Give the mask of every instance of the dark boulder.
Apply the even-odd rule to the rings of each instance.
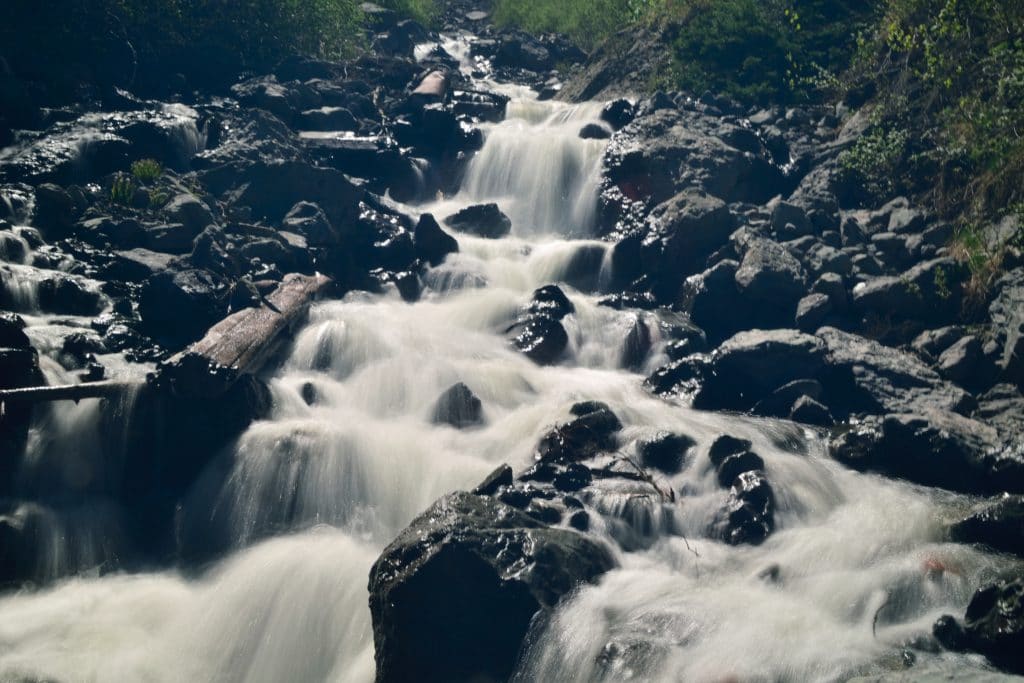
[[[545,316],[536,316],[517,323],[508,331],[512,336],[513,345],[526,356],[538,364],[545,365],[553,364],[560,359],[568,344],[568,335],[563,325],[559,322]]]
[[[753,330],[739,333],[725,342],[711,355],[709,371],[701,388],[694,398],[694,407],[702,409],[724,409],[749,410],[776,389],[795,380],[818,377],[825,366],[826,346],[819,338],[793,330]]]
[[[698,327],[705,331],[709,344],[716,345],[738,332],[753,327],[775,327],[780,325],[758,325],[758,312],[750,299],[739,291],[735,279],[740,264],[731,260],[723,260],[704,272],[688,277],[681,288],[681,307]],[[787,327],[788,320],[780,324]]]
[[[518,34],[501,39],[493,60],[494,65],[500,67],[526,69],[530,71],[543,72],[552,68],[554,62],[550,52],[546,47],[526,34]]]
[[[997,666],[1015,674],[1024,674],[1024,579],[1004,579],[979,589],[974,595],[968,607],[962,628],[949,617],[945,617],[936,624],[936,634],[943,643],[956,649],[966,649],[981,653]]]
[[[641,270],[654,280],[655,294],[668,299],[674,298],[682,281],[687,276],[703,270],[710,255],[724,245],[736,227],[736,220],[722,200],[695,190],[687,190],[654,208],[648,220],[648,232],[641,247]]]
[[[535,290],[526,310],[532,315],[541,315],[556,320],[561,320],[566,316],[575,312],[575,307],[561,289],[555,285],[547,285]]]
[[[933,326],[954,323],[960,319],[963,288],[968,276],[965,265],[948,258],[942,258],[918,264],[900,275],[877,277],[855,287],[853,291],[853,304],[860,312],[888,318],[894,322],[913,321]]]
[[[535,291],[530,302],[524,309],[520,318],[504,332],[511,337],[513,345],[530,359],[539,364],[551,364],[558,361],[568,345],[568,334],[560,321],[575,310],[572,304],[561,289],[554,285],[547,285]]]
[[[340,238],[324,212],[316,203],[303,201],[295,204],[285,216],[282,222],[282,229],[303,236],[310,247],[320,247],[334,245]]]
[[[998,551],[1011,553],[1024,557],[1024,496],[1005,494],[994,501],[988,501],[979,509],[951,526],[950,535],[953,540],[962,543],[975,543],[982,544]]]
[[[876,414],[893,413],[919,413],[932,410],[966,413],[973,407],[974,399],[965,391],[946,381],[912,355],[859,336],[826,327],[818,331],[817,335],[827,346],[826,367],[822,381],[826,388],[825,404],[841,412],[835,416],[841,420],[846,414],[860,412]]]
[[[371,570],[369,588],[379,682],[401,681],[504,680],[511,676],[526,633],[537,611],[552,609],[562,597],[582,583],[591,582],[614,566],[614,560],[606,548],[574,531],[550,528],[540,521],[492,499],[461,492],[443,498],[413,522],[382,554]]]
[[[42,184],[35,188],[35,208],[33,220],[33,224],[40,229],[47,238],[53,240],[67,235],[80,214],[83,207],[78,206],[73,197],[65,189],[53,184]]]
[[[680,471],[685,463],[686,455],[696,444],[693,439],[685,435],[661,431],[651,436],[643,438],[637,442],[637,452],[641,466],[652,468],[668,474],[674,474]]]
[[[728,500],[725,507],[720,514],[712,530],[713,535],[732,545],[746,544],[757,545],[764,541],[774,529],[774,494],[763,473],[759,471],[748,471],[739,475],[732,484]]]
[[[483,420],[482,413],[482,404],[480,400],[465,384],[460,382],[454,385],[441,394],[433,408],[431,419],[436,424],[447,424],[460,429],[480,424]]]
[[[413,237],[417,257],[434,266],[440,264],[448,254],[459,252],[459,246],[457,240],[442,229],[431,214],[422,214],[414,230]]]
[[[193,269],[179,272],[161,272],[147,280],[140,293],[139,312],[142,319],[142,331],[173,348],[184,345],[199,338],[226,314],[226,285],[207,271]]]
[[[600,115],[601,120],[607,123],[616,131],[626,126],[633,120],[636,110],[635,105],[628,100],[622,98],[612,101],[605,105]]]
[[[793,404],[790,410],[789,419],[795,422],[820,427],[827,427],[833,425],[835,421],[828,407],[811,397],[805,395],[798,398]]]
[[[606,127],[600,124],[590,123],[581,128],[578,135],[582,139],[596,139],[601,140],[610,138],[612,134]]]
[[[749,298],[760,303],[789,313],[785,320],[792,320],[798,302],[806,292],[806,276],[800,263],[791,253],[778,243],[765,239],[756,239],[748,248],[735,277],[740,292]]]
[[[511,221],[498,207],[496,203],[471,206],[445,218],[443,223],[456,230],[481,237],[496,239],[507,236],[511,230]]]
[[[589,459],[600,453],[615,450],[618,446],[617,434],[622,428],[621,422],[606,404],[595,402],[588,402],[574,405],[572,412],[576,417],[570,422],[557,426],[542,438],[537,450],[537,457],[542,463],[571,463]]]
[[[82,281],[70,276],[61,274],[49,277],[39,283],[37,299],[40,309],[50,312],[74,315],[95,315],[101,311],[103,298],[100,293],[89,288]]]
[[[1024,493],[1024,455],[1004,446],[994,428],[958,414],[936,409],[927,409],[918,413],[892,414],[883,417],[864,420],[857,426],[833,435],[829,450],[835,458],[854,468],[881,472],[918,483],[966,493],[989,494],[1006,491]]]
[[[205,204],[192,194],[182,193],[171,199],[163,208],[163,212],[171,222],[181,224],[190,233],[193,238],[203,231],[207,226],[216,222],[211,211]]]

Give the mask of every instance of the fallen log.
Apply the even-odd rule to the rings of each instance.
[[[311,302],[329,288],[333,281],[327,276],[290,274],[258,306],[237,311],[212,327],[202,339],[160,364],[154,381],[157,385],[169,387],[177,396],[185,398],[213,398],[224,394],[241,376],[258,372],[280,347],[283,342],[304,322]]]
[[[6,404],[11,402],[28,403],[68,400],[77,402],[82,399],[95,398],[103,398],[122,395],[145,385],[143,381],[136,381],[106,380],[108,381],[89,382],[72,385],[42,386],[0,390],[0,404]]]

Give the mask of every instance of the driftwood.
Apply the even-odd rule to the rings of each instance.
[[[31,403],[67,400],[77,401],[89,398],[101,398],[121,395],[144,385],[144,382],[109,380],[69,385],[45,386],[0,390],[0,405],[10,402]]]
[[[241,376],[259,371],[287,339],[305,320],[311,301],[328,289],[332,282],[327,276],[318,275],[310,276],[290,274],[258,306],[240,310],[230,315],[209,330],[204,338],[160,364],[155,381],[160,386],[169,387],[177,396],[211,398],[223,395]]]

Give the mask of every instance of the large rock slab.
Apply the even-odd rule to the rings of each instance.
[[[833,456],[853,468],[880,472],[922,484],[968,493],[1024,492],[1024,458],[1019,453],[1005,447],[992,427],[949,411],[926,409],[916,413],[891,414],[881,418],[871,418],[849,430],[833,436],[829,446]]]
[[[774,390],[796,380],[817,377],[824,368],[826,345],[817,337],[792,330],[752,330],[737,334],[725,342],[713,353],[704,382],[694,399],[694,407],[703,408],[748,410]]]
[[[925,410],[934,410],[967,413],[973,406],[974,400],[971,395],[942,378],[912,355],[865,338],[826,326],[815,333],[827,346],[827,365],[824,384],[827,390],[827,406],[845,413],[861,412],[874,414],[919,412]]]
[[[548,526],[534,518],[494,499],[459,491],[440,500],[418,518],[389,545],[371,569],[369,585],[371,614],[373,620],[378,682],[405,681],[505,680],[511,675],[520,647],[536,612],[549,609],[581,583],[592,581],[615,565],[611,554],[604,546],[577,532]]]
[[[995,340],[999,349],[998,364],[1005,380],[1013,383],[1020,387],[1024,387],[1024,268],[1018,268],[1005,276],[998,282],[996,287],[999,293],[989,308],[989,315]]]

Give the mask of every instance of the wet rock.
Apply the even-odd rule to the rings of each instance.
[[[615,450],[618,445],[617,433],[622,429],[622,423],[606,404],[593,402],[574,406],[573,414],[577,417],[567,423],[556,427],[542,438],[537,450],[537,457],[541,462],[552,463],[571,463],[589,459],[600,453]]]
[[[321,208],[315,203],[303,201],[295,204],[285,216],[282,222],[283,229],[303,236],[311,247],[321,247],[335,244],[339,239],[336,231]]]
[[[370,573],[370,606],[373,619],[378,681],[442,681],[480,679],[503,680],[510,676],[532,618],[538,611],[552,608],[559,599],[581,583],[592,581],[615,565],[607,549],[575,531],[550,528],[533,518],[494,500],[466,493],[455,493],[443,498],[417,519],[385,550]]]
[[[576,463],[572,463],[554,477],[553,484],[557,490],[570,493],[579,491],[590,485],[592,481],[591,469]]]
[[[751,300],[739,291],[735,279],[740,264],[731,260],[723,260],[704,272],[687,278],[682,287],[681,308],[688,313],[693,322],[706,332],[708,341],[712,346],[720,343],[737,332],[755,327],[773,327],[778,325],[760,325],[759,314]]]
[[[33,223],[51,240],[66,236],[70,231],[82,208],[78,206],[70,194],[62,188],[54,184],[45,183],[35,188],[35,208]]]
[[[140,291],[139,308],[144,333],[164,342],[171,348],[179,347],[201,337],[207,329],[220,320],[227,312],[223,298],[228,290],[224,284],[208,272],[194,269],[177,272],[161,272],[147,280]]]
[[[739,333],[722,344],[712,355],[704,384],[694,398],[694,407],[702,409],[725,409],[748,410],[777,388],[794,380],[819,376],[825,365],[826,345],[817,337],[792,330],[754,330]]]
[[[0,312],[0,348],[19,349],[29,349],[31,346],[29,338],[24,332],[26,325],[24,320],[19,315],[9,312]]]
[[[655,293],[663,297],[674,297],[684,277],[704,269],[708,256],[724,245],[736,226],[736,220],[723,201],[704,193],[688,190],[655,207],[648,220],[648,231],[641,248],[641,271],[654,279]]]
[[[789,419],[795,422],[821,427],[825,427],[833,425],[835,421],[830,412],[827,406],[812,398],[806,395],[798,398],[792,407],[789,415]]]
[[[618,130],[629,124],[633,119],[635,115],[635,106],[628,100],[620,98],[612,101],[605,105],[600,115],[601,120],[607,122],[614,130]]]
[[[732,545],[746,544],[757,545],[764,541],[774,529],[774,493],[761,471],[748,471],[738,476],[731,487],[729,499],[713,530],[714,535]]]
[[[427,262],[433,266],[440,264],[448,254],[459,252],[459,245],[455,238],[443,231],[431,214],[422,214],[414,230],[413,237],[417,257]]]
[[[532,315],[542,315],[555,320],[561,320],[566,316],[575,312],[575,307],[561,289],[555,285],[547,285],[534,291],[533,296],[526,310]]]
[[[1024,674],[1024,580],[1018,578],[1010,580],[1002,580],[978,590],[973,597],[965,615],[964,630],[969,648],[984,655],[994,664],[1016,674]]]
[[[712,444],[709,450],[709,459],[716,468],[729,456],[742,453],[749,450],[753,444],[748,440],[739,438],[728,435],[719,435]]]
[[[183,193],[172,198],[164,207],[163,211],[170,221],[180,224],[190,233],[193,238],[203,231],[207,226],[216,222],[210,209],[201,201],[192,194]]]
[[[66,275],[53,275],[39,283],[37,298],[39,307],[45,311],[56,313],[87,316],[99,313],[102,305],[102,296],[77,279]]]
[[[512,340],[515,347],[534,362],[543,365],[553,364],[559,360],[568,344],[568,335],[561,323],[544,316],[532,317],[513,326],[509,331],[514,335]]]
[[[967,392],[946,381],[912,355],[837,329],[825,327],[816,333],[827,347],[827,368],[822,379],[827,391],[825,403],[839,412],[837,419],[848,413],[862,412],[875,414],[924,412],[930,410],[966,412],[973,408],[974,400]]]
[[[441,395],[435,404],[432,413],[432,421],[436,424],[447,424],[459,429],[480,424],[482,420],[482,405],[480,400],[465,384],[460,382],[452,386]]]
[[[693,439],[685,435],[662,431],[652,436],[641,439],[637,444],[637,451],[641,466],[655,469],[668,474],[678,473],[683,467],[687,453],[697,444]]]
[[[496,203],[471,206],[445,218],[444,223],[455,230],[490,239],[497,239],[507,236],[511,230],[511,221],[498,207]]]
[[[950,536],[955,542],[983,544],[997,551],[1011,553],[1024,557],[1024,496],[1005,494],[997,499],[985,502],[981,507],[968,516],[953,524],[950,530]]]
[[[915,414],[890,414],[881,419],[865,420],[851,430],[835,434],[830,442],[830,451],[835,458],[854,468],[878,471],[922,484],[968,493],[1024,492],[1024,456],[1012,449],[1005,448],[994,428],[958,414],[937,409],[927,409]]]
[[[474,495],[487,496],[494,495],[501,487],[513,485],[513,472],[510,466],[503,464],[497,468],[478,486],[473,491]]]
[[[575,310],[572,304],[561,289],[554,285],[548,285],[535,291],[530,303],[526,306],[520,319],[506,330],[506,334],[510,335],[514,346],[535,362],[543,365],[558,362],[568,344],[568,334],[560,321]]]
[[[762,458],[749,450],[728,455],[719,462],[716,468],[718,481],[721,486],[728,487],[741,475],[745,473],[764,469],[764,462]]]
[[[579,132],[579,137],[582,139],[597,139],[601,140],[610,138],[612,134],[607,128],[599,124],[593,123],[589,123],[582,127]]]

